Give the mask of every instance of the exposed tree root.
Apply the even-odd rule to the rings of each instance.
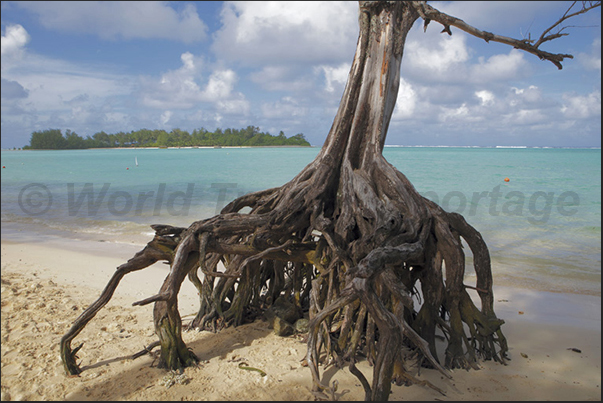
[[[413,380],[404,367],[411,359],[451,377],[445,368],[476,368],[479,358],[505,362],[507,345],[500,328],[504,321],[497,319],[493,310],[492,279],[489,252],[480,234],[459,215],[446,212],[434,203],[420,196],[406,177],[383,158],[382,151],[388,124],[396,100],[402,51],[406,34],[419,14],[406,2],[361,3],[359,44],[340,107],[328,137],[318,157],[285,185],[236,198],[215,217],[195,222],[187,228],[154,225],[155,237],[142,251],[118,269],[99,299],[82,314],[61,341],[61,356],[68,374],[80,373],[75,356],[81,346],[71,351],[70,342],[107,302],[123,276],[161,260],[170,263],[170,271],[158,293],[134,304],[139,305],[154,303],[155,330],[161,346],[161,365],[173,370],[195,364],[197,359],[181,339],[182,324],[177,307],[177,295],[186,276],[200,292],[200,309],[188,327],[216,331],[225,326],[237,326],[253,319],[279,298],[287,298],[310,317],[307,360],[312,373],[315,393],[331,390],[320,382],[319,363],[348,366],[364,386],[367,398],[387,401],[393,380],[401,385]],[[476,308],[464,285],[465,261],[461,240],[465,240],[472,251],[477,282],[468,288],[478,290],[482,309]],[[361,354],[373,365],[372,385],[353,365]],[[438,359],[437,331],[446,337],[443,366]],[[222,262],[226,271],[218,270]],[[418,294],[422,301],[417,307]]]
[[[119,267],[99,299],[79,317],[61,343],[61,354],[68,374],[80,373],[74,357],[81,346],[70,352],[70,342],[108,301],[123,276],[160,260],[170,262],[171,269],[158,294],[134,303],[140,305],[154,303],[155,328],[161,344],[160,366],[173,369],[194,365],[197,359],[182,341],[180,317],[177,308],[177,297],[181,284],[187,276],[200,291],[200,309],[190,327],[215,330],[228,325],[237,326],[251,319],[280,296],[288,297],[311,317],[307,359],[318,392],[326,388],[320,381],[318,363],[322,360],[340,365],[353,364],[359,354],[365,355],[374,365],[373,383],[368,392],[372,399],[387,399],[393,380],[400,384],[412,379],[404,369],[404,363],[412,356],[449,376],[445,368],[476,368],[478,357],[504,362],[507,348],[500,327],[503,322],[494,315],[489,255],[481,237],[460,215],[446,212],[418,194],[402,175],[383,160],[371,164],[369,174],[357,169],[338,187],[353,195],[342,202],[330,192],[308,195],[312,209],[304,203],[297,203],[298,213],[290,214],[288,220],[282,220],[278,201],[291,207],[290,190],[302,176],[307,183],[299,192],[317,191],[312,180],[317,171],[303,175],[279,189],[245,196],[228,205],[222,215],[194,223],[188,229],[155,225],[156,237],[131,260]],[[463,283],[465,261],[460,240],[462,236],[473,251],[477,282],[475,286],[481,298],[482,310],[474,305]],[[438,328],[448,340],[444,366],[439,363],[435,341]],[[417,311],[412,294],[419,287],[424,301]],[[240,214],[231,210],[251,206],[250,214]],[[219,262],[224,262],[226,269],[222,274],[217,271]],[[267,203],[274,203],[274,208],[266,213]],[[197,276],[198,269],[205,275],[202,281]]]

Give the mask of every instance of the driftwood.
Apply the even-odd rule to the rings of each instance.
[[[340,106],[326,141],[317,157],[288,184],[236,198],[214,217],[192,223],[187,229],[154,224],[155,238],[129,261],[119,267],[101,295],[76,321],[61,341],[61,357],[67,374],[77,374],[81,371],[76,361],[78,348],[71,349],[71,341],[108,301],[123,276],[162,260],[168,262],[171,269],[158,293],[134,304],[139,305],[154,303],[154,324],[161,348],[160,365],[173,370],[196,364],[198,360],[181,339],[182,324],[176,299],[181,285],[187,276],[199,290],[201,309],[187,328],[216,330],[251,320],[280,297],[287,298],[310,317],[307,362],[312,373],[315,393],[330,390],[320,382],[319,361],[348,366],[364,386],[367,399],[387,400],[393,381],[403,385],[413,378],[406,369],[411,358],[450,377],[446,368],[477,368],[478,359],[506,361],[508,347],[500,327],[504,322],[493,313],[492,275],[489,251],[479,232],[459,214],[447,212],[419,194],[405,176],[384,159],[382,151],[398,91],[402,56],[407,33],[417,19],[440,22],[448,33],[453,25],[484,39],[509,43],[558,64],[569,55],[552,55],[537,48],[547,37],[535,44],[510,42],[467,26],[463,21],[446,15],[421,2],[360,2],[360,31],[356,52]],[[475,285],[464,285],[465,263],[462,240],[471,248],[477,281]],[[360,356],[366,357],[374,367],[372,384],[353,366]],[[437,339],[444,335],[444,363],[439,362]],[[475,307],[468,290],[477,293],[482,307]],[[223,263],[227,270],[218,273],[218,263]]]

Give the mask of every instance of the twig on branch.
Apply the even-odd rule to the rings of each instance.
[[[483,289],[468,285],[464,285],[465,288],[467,288],[475,290],[479,292],[486,293],[488,293],[488,291]]]
[[[562,69],[562,61],[567,58],[572,60],[574,55],[566,54],[554,54],[542,50],[538,47],[545,42],[564,36],[569,34],[560,32],[567,27],[562,27],[557,33],[547,34],[564,21],[570,18],[586,12],[600,6],[602,2],[589,2],[588,6],[584,1],[581,10],[568,14],[576,2],[572,4],[561,18],[554,24],[543,32],[539,39],[536,43],[532,44],[533,41],[528,39],[516,39],[503,36],[480,30],[466,23],[460,19],[441,12],[433,8],[424,1],[413,1],[412,4],[418,13],[424,20],[424,30],[426,30],[428,23],[433,20],[445,26],[441,33],[445,32],[451,35],[450,27],[453,26],[476,37],[481,38],[488,42],[492,41],[506,44],[533,54],[537,56],[542,60],[547,60],[553,63],[558,69]]]
[[[258,259],[260,259],[274,252],[281,251],[292,244],[293,240],[291,239],[287,241],[282,245],[266,249],[263,251],[255,255],[251,256],[247,258],[241,263],[240,267],[242,268],[248,264],[249,263]]]
[[[144,347],[144,349],[132,355],[130,358],[134,360],[144,355],[151,353],[154,348],[160,346],[160,342],[159,341],[155,341],[148,346]]]
[[[566,11],[562,17],[554,24],[550,27],[545,30],[542,34],[538,40],[533,46],[538,47],[543,43],[557,38],[562,36],[566,36],[570,34],[560,32],[568,27],[561,27],[559,31],[555,34],[547,35],[547,34],[564,21],[572,17],[585,13],[594,8],[601,6],[601,2],[587,2],[583,1],[581,9],[573,13],[569,14],[569,12],[573,9],[577,2],[578,1],[574,1],[570,7]]]

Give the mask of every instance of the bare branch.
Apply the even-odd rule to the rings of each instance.
[[[568,14],[576,4],[578,2],[574,1],[561,18],[554,24],[550,27],[544,31],[538,40],[533,46],[538,47],[543,43],[557,38],[557,37],[569,35],[570,34],[561,34],[561,31],[567,27],[561,27],[557,34],[547,35],[547,33],[551,32],[553,28],[557,27],[564,21],[570,18],[587,12],[590,10],[600,6],[602,2],[582,2],[582,8],[574,13]]]
[[[488,42],[492,41],[506,44],[533,54],[537,56],[542,60],[547,60],[556,65],[558,69],[562,69],[562,61],[567,58],[573,59],[573,56],[569,54],[555,54],[544,51],[538,48],[543,43],[561,37],[569,34],[561,32],[567,27],[561,27],[559,31],[553,34],[549,34],[553,29],[569,18],[588,12],[588,11],[601,6],[601,2],[583,2],[582,8],[578,11],[570,13],[576,2],[573,3],[559,20],[549,28],[545,30],[536,43],[532,44],[533,40],[527,39],[516,39],[503,36],[480,30],[466,23],[462,20],[439,11],[429,5],[424,1],[413,1],[411,4],[422,18],[427,22],[432,20],[441,24],[445,27],[442,31],[451,35],[450,27],[453,26],[476,37],[481,38]],[[424,24],[425,31],[427,24]]]

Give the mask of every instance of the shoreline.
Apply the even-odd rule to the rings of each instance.
[[[2,400],[312,400],[310,370],[299,362],[305,357],[306,345],[297,337],[284,338],[275,336],[267,324],[261,320],[235,328],[227,328],[218,333],[190,331],[183,334],[186,343],[203,362],[198,368],[186,368],[183,384],[165,387],[166,372],[151,366],[154,358],[147,356],[134,360],[126,358],[155,340],[150,307],[132,307],[132,302],[156,293],[167,274],[168,266],[159,263],[124,277],[112,299],[74,340],[74,347],[84,341],[84,346],[78,354],[84,371],[79,377],[65,377],[58,355],[58,342],[84,308],[98,297],[115,269],[140,250],[140,245],[64,239],[17,240],[2,239]],[[446,397],[425,386],[400,387],[393,385],[391,400],[601,400],[601,297],[547,292],[495,286],[495,313],[506,322],[502,329],[508,341],[511,361],[505,366],[492,362],[482,362],[480,371],[452,371],[453,380],[445,380],[437,371],[422,369],[418,379],[427,380],[445,392]],[[339,400],[362,400],[365,392],[348,369],[320,368],[324,383],[339,382]],[[198,308],[196,289],[186,280],[179,295],[179,309],[184,323],[193,318]],[[268,376],[238,369],[236,359],[245,358],[250,365],[264,370]],[[362,359],[357,366],[371,381],[372,369]]]
[[[84,252],[97,249],[100,242],[109,245],[115,245],[116,250],[122,247],[133,247],[128,256],[124,255],[122,264],[143,248],[154,237],[154,231],[148,225],[148,231],[137,233],[118,234],[75,231],[53,228],[42,228],[35,224],[30,224],[3,222],[2,242],[17,243],[47,243],[62,249],[71,249],[74,245]],[[591,296],[601,298],[600,283],[598,288],[578,288],[569,286],[559,282],[543,282],[533,278],[523,277],[519,274],[511,272],[509,268],[513,266],[529,265],[530,262],[522,261],[510,262],[491,256],[495,288],[503,289],[507,288],[521,290],[528,293],[535,292]],[[469,254],[467,258],[467,268],[464,279],[470,284],[475,281],[475,274],[472,265],[472,258]],[[191,223],[179,224],[185,226]],[[177,226],[177,223],[170,223]]]
[[[561,149],[584,150],[601,150],[601,146],[584,146],[580,147],[560,146],[519,146],[491,145],[487,146],[467,145],[384,145],[384,148],[460,148],[505,149]],[[80,149],[83,150],[91,150],[123,149],[127,150],[138,149],[209,149],[232,148],[317,148],[321,148],[323,145],[311,145],[307,146],[293,145],[277,145],[273,146],[208,146],[160,147],[103,147]],[[22,147],[17,149],[7,148],[2,148],[1,151],[48,151],[77,150],[75,149],[23,149]]]
[[[322,146],[308,145],[310,146],[294,145],[268,145],[266,146],[164,146],[166,147],[158,146],[128,147],[100,147],[76,149],[22,149],[24,148],[16,149],[1,149],[1,151],[65,151],[88,150],[112,150],[114,149],[123,150],[166,149],[238,149],[261,148],[319,148]]]

